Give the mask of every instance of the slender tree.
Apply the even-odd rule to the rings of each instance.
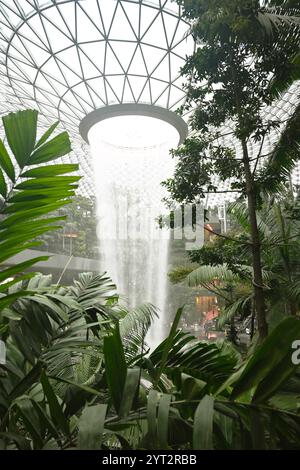
[[[175,177],[162,183],[168,188],[173,200],[180,202],[191,202],[209,192],[220,191],[220,182],[226,182],[227,190],[239,193],[247,202],[251,237],[254,297],[259,336],[262,341],[268,334],[262,270],[261,242],[257,218],[257,210],[261,203],[262,191],[274,191],[280,186],[299,157],[299,152],[295,145],[300,134],[298,123],[300,113],[297,107],[288,123],[282,122],[268,113],[263,113],[299,75],[299,39],[298,34],[299,20],[295,8],[299,2],[293,2],[293,10],[286,10],[286,2],[261,2],[254,0],[193,0],[189,1],[177,0],[184,7],[184,15],[192,22],[192,33],[197,45],[195,53],[187,59],[181,75],[192,77],[187,86],[187,100],[181,111],[194,110],[191,120],[192,136],[178,149],[173,152],[178,159]],[[271,150],[266,146],[267,137],[276,132],[281,133],[276,148]],[[292,151],[287,150],[291,145]]]

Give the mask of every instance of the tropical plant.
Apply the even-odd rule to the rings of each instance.
[[[266,303],[262,269],[262,246],[257,217],[263,194],[278,191],[287,182],[290,172],[299,158],[298,140],[299,136],[299,106],[295,106],[287,122],[271,119],[269,113],[264,119],[261,110],[272,104],[280,92],[284,91],[299,75],[299,14],[295,11],[292,18],[269,8],[273,6],[285,8],[290,2],[266,2],[263,8],[260,1],[222,0],[207,2],[203,0],[187,2],[178,0],[183,6],[185,15],[192,23],[192,33],[197,45],[195,53],[188,58],[181,73],[191,78],[186,88],[187,100],[181,111],[194,110],[191,122],[193,133],[179,149],[174,150],[173,155],[178,158],[174,177],[164,182],[173,200],[180,203],[196,201],[207,193],[221,191],[216,181],[229,182],[227,191],[240,193],[247,202],[250,232],[251,262],[253,270],[253,286],[254,304],[260,340],[267,336]],[[274,149],[267,149],[265,145],[267,136],[278,132],[278,139]],[[235,144],[225,140],[228,133],[232,136]],[[265,157],[265,165],[258,165]]]
[[[10,114],[2,118],[5,133],[5,137],[11,153],[0,138],[0,251],[1,249],[0,263],[5,266],[5,262],[10,258],[26,249],[36,247],[42,243],[34,240],[46,233],[61,228],[58,224],[65,217],[49,217],[50,213],[69,203],[78,186],[79,176],[64,176],[78,170],[78,165],[72,164],[48,164],[72,151],[68,134],[64,132],[50,139],[58,123],[53,124],[42,136],[37,137],[38,122],[38,112],[33,109]],[[40,261],[45,261],[49,257],[43,256],[30,259],[22,263],[0,270],[0,310],[8,306],[19,297],[26,294],[21,291],[15,292],[8,295],[2,293],[19,281],[32,278],[34,273],[23,273],[26,269],[31,267]]]
[[[220,327],[237,315],[240,319],[253,314],[252,276],[249,245],[250,237],[250,227],[246,205],[237,201],[227,206],[236,230],[227,238],[216,237],[199,250],[190,252],[190,259],[195,262],[188,266],[177,266],[169,274],[171,281],[175,283],[185,281],[191,287],[200,287],[210,291],[220,299],[221,313],[218,322]],[[268,320],[272,329],[286,315],[296,315],[299,311],[299,287],[300,277],[299,254],[300,250],[299,241],[299,195],[292,199],[289,192],[285,192],[281,197],[272,198],[265,202],[257,214],[259,231],[262,244],[262,262]]]
[[[125,313],[116,303],[117,298],[107,277],[84,274],[74,286],[64,288],[51,285],[49,277],[37,276],[27,288],[36,289],[36,299],[27,296],[16,301],[10,309],[10,335],[7,339],[8,359],[6,364],[0,366],[2,377],[0,384],[0,441],[3,449],[98,449],[102,448],[149,449],[222,449],[299,448],[300,425],[297,400],[300,389],[297,367],[291,360],[292,344],[300,335],[300,322],[292,316],[284,320],[253,355],[243,361],[237,351],[225,341],[215,344],[197,341],[193,336],[177,329],[182,310],[178,311],[169,335],[152,353],[146,354],[143,335],[138,350],[126,352],[126,341],[139,325],[145,335],[153,311],[144,307],[134,313]]]

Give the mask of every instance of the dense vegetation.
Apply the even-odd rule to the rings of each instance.
[[[298,160],[298,106],[283,127],[272,121],[262,122],[259,110],[272,101],[274,90],[281,93],[298,75],[298,55],[297,16],[284,9],[298,6],[297,2],[269,1],[263,10],[257,1],[193,0],[185,3],[185,16],[194,20],[193,33],[201,46],[189,60],[183,72],[196,71],[188,93],[187,106],[198,104],[192,123],[196,134],[175,152],[179,159],[174,179],[166,182],[172,199],[179,202],[192,201],[213,188],[212,176],[216,174],[222,179],[231,178],[234,190],[240,191],[240,198],[230,209],[233,220],[232,233],[191,254],[192,262],[200,264],[196,270],[173,273],[177,281],[187,276],[191,285],[201,285],[214,290],[225,300],[222,318],[226,321],[242,314],[250,315],[257,321],[258,332],[245,356],[228,341],[213,343],[201,342],[177,328],[183,311],[178,309],[168,337],[153,351],[149,351],[145,339],[146,333],[157,312],[149,303],[129,312],[121,303],[115,288],[105,274],[96,276],[85,272],[70,286],[53,284],[50,276],[25,272],[43,258],[39,257],[0,271],[0,337],[6,348],[6,361],[0,364],[0,449],[300,449],[300,417],[299,412],[300,374],[295,344],[300,338],[299,303],[299,200],[288,185],[290,172]],[[0,142],[0,259],[2,263],[17,253],[40,244],[47,234],[60,229],[64,216],[57,214],[75,195],[79,179],[76,165],[55,164],[55,160],[70,151],[70,140],[65,132],[52,137],[56,123],[41,137],[37,136],[37,111],[22,111],[2,118],[7,143]],[[233,120],[235,138],[239,140],[243,149],[242,161],[236,159],[232,148],[211,144],[212,134],[229,119]],[[252,162],[247,149],[253,139],[260,142],[275,128],[278,132],[277,144],[258,172],[256,163],[259,153]],[[265,9],[272,5],[283,7],[280,11]]]
[[[192,78],[187,86],[187,101],[183,107],[184,111],[194,109],[191,124],[194,133],[173,154],[179,159],[174,177],[164,183],[170,192],[171,199],[180,202],[193,202],[208,193],[218,191],[218,182],[229,182],[227,191],[239,194],[242,201],[246,201],[250,233],[251,263],[253,271],[253,293],[260,342],[268,335],[262,261],[262,242],[259,231],[257,213],[264,199],[280,193],[299,157],[299,104],[296,103],[286,122],[262,112],[267,106],[271,106],[299,75],[299,18],[291,8],[299,6],[299,2],[249,0],[211,1],[194,0],[187,2],[178,0],[184,7],[185,16],[192,21],[192,33],[198,46],[194,54],[188,58],[182,74]],[[269,135],[278,135],[276,144],[266,156],[264,144]],[[231,139],[223,138],[229,133]]]
[[[44,234],[39,238],[43,243],[39,246],[39,250],[44,250],[49,252],[76,256],[93,259],[97,259],[99,255],[97,233],[97,219],[95,198],[81,196],[77,194],[73,198],[71,203],[61,208],[53,213],[54,216],[65,217],[65,221],[62,221],[62,228],[56,231]]]

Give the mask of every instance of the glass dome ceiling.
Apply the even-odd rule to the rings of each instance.
[[[0,101],[2,114],[21,108],[38,108],[41,114],[40,121],[42,126],[47,126],[58,119],[70,134],[73,142],[73,154],[63,158],[65,162],[78,160],[84,177],[80,187],[81,194],[94,195],[93,172],[89,148],[80,137],[78,129],[83,118],[96,109],[114,104],[131,103],[144,103],[175,111],[186,98],[182,86],[184,79],[178,75],[187,55],[192,53],[194,46],[192,38],[188,36],[189,26],[182,16],[181,9],[174,1],[168,0],[0,0]],[[283,121],[292,111],[299,96],[299,85],[295,84],[275,105],[265,111],[269,116],[278,117]],[[239,150],[237,143],[231,134],[229,125],[221,131],[221,141]],[[275,131],[265,143],[263,153],[267,155],[277,136]],[[216,203],[225,196],[221,194],[209,195],[209,203]],[[293,174],[293,180],[299,184],[300,171],[297,167]],[[228,189],[230,182],[219,184],[220,191]]]
[[[143,0],[0,0],[0,88],[3,113],[21,107],[38,108],[46,125],[59,119],[75,141],[74,150],[80,162],[85,179],[85,192],[92,194],[93,189],[88,151],[78,135],[78,126],[82,119],[95,109],[113,104],[130,103],[146,103],[175,111],[184,100],[185,94],[182,88],[183,79],[179,75],[179,71],[184,62],[185,56],[193,51],[193,40],[187,36],[189,25],[182,17],[180,6],[169,0],[147,1]]]

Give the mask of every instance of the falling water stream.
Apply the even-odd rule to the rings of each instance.
[[[166,229],[159,229],[156,218],[165,211],[162,199],[166,194],[160,183],[173,174],[173,161],[168,151],[178,144],[178,132],[167,123],[150,117],[128,116],[125,117],[112,118],[97,124],[90,130],[89,137],[94,164],[98,222],[98,236],[100,240],[100,256],[101,270],[106,271],[117,286],[118,293],[125,298],[129,308],[133,308],[143,303],[150,302],[159,309],[159,319],[155,321],[147,337],[148,344],[154,348],[165,336],[169,327],[168,314],[166,310],[169,238],[171,233]]]

